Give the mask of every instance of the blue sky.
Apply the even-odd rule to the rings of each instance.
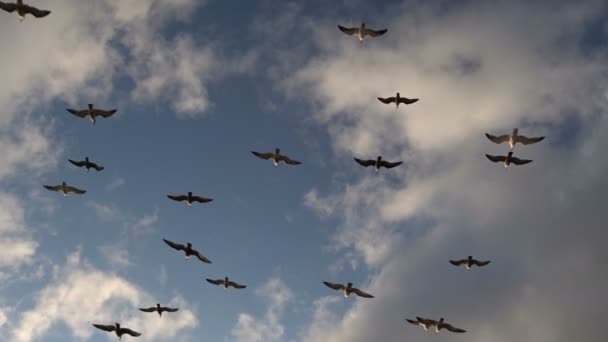
[[[601,341],[596,326],[608,307],[603,295],[608,279],[599,269],[605,260],[602,199],[608,191],[605,176],[607,83],[605,3],[589,0],[577,4],[540,2],[532,6],[523,1],[501,3],[421,1],[254,2],[180,1],[151,0],[82,2],[65,0],[31,4],[54,11],[48,18],[19,21],[15,14],[0,13],[4,83],[0,88],[0,152],[5,156],[0,167],[0,341],[108,341],[116,337],[94,329],[90,323],[120,322],[145,334],[138,340],[155,341],[329,341],[423,341],[431,337],[403,320],[417,316],[442,318],[469,331],[448,337],[456,341]],[[508,148],[487,142],[482,133],[504,134],[516,127],[526,136],[548,136],[541,144],[515,147],[515,155],[534,160],[533,164],[505,169],[484,159],[483,153],[502,154]],[[385,36],[360,42],[339,32],[335,25],[356,26],[363,19],[369,27],[390,29]],[[345,298],[322,285],[323,280],[354,284],[377,296],[373,299]],[[88,103],[119,112],[96,123],[70,115],[64,108],[85,108]],[[191,244],[214,262],[210,265],[188,260],[162,243],[162,239]],[[402,167],[377,173],[356,165],[351,157],[376,158],[406,161]],[[278,167],[254,157],[249,151],[270,152],[276,147],[303,165]],[[448,265],[447,260],[469,255],[494,261],[489,267],[467,271]],[[168,200],[165,195],[190,192],[215,199],[209,204],[189,206]],[[422,100],[399,109],[381,104],[374,97],[397,93]],[[41,187],[65,181],[88,192],[66,198]],[[227,276],[249,287],[228,292],[203,280]],[[159,303],[180,307],[180,312],[159,317],[136,310]],[[66,161],[86,157],[106,167],[101,173],[77,168]]]

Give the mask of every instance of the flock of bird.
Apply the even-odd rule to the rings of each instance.
[[[529,138],[519,134],[516,127],[511,134],[496,136],[486,133],[486,137],[491,141],[497,144],[508,143],[510,150],[506,156],[485,155],[491,162],[503,162],[505,169],[511,164],[520,165],[529,163],[533,160],[520,159],[513,156],[513,150],[517,142],[526,145],[540,142],[544,137]],[[9,12],[17,12],[21,22],[27,13],[37,18],[48,16],[52,11],[43,10],[24,4],[22,0],[17,0],[16,3],[10,3],[0,2],[0,9]],[[420,326],[426,330],[435,326],[435,331],[439,332],[443,329],[457,333],[463,333],[467,331],[446,323],[442,317],[438,321],[428,318],[416,317],[416,320],[406,319],[409,323]],[[81,118],[89,117],[94,126],[98,117],[109,118],[118,111],[116,109],[106,110],[94,108],[93,104],[89,104],[87,109],[82,110],[66,109],[70,113]],[[363,43],[365,36],[378,37],[386,33],[388,29],[376,30],[369,29],[363,23],[358,27],[348,28],[338,25],[339,30],[348,35],[357,35],[358,39]],[[213,263],[207,257],[193,248],[191,243],[182,244],[163,239],[166,244],[173,249],[184,253],[186,260],[193,256],[202,262],[209,264]],[[273,152],[264,153],[251,151],[255,156],[265,160],[271,160],[276,167],[281,162],[290,165],[298,165],[303,164],[281,153],[280,149],[276,148]],[[353,287],[353,283],[341,284],[322,281],[328,288],[342,292],[346,298],[352,294],[365,298],[374,298],[374,296],[358,288]],[[382,159],[382,155],[376,158],[367,160],[354,158],[357,163],[364,167],[373,166],[377,172],[382,168],[390,169],[401,165],[403,161],[391,162]],[[96,328],[109,332],[113,332],[120,338],[126,334],[134,337],[141,336],[141,333],[116,323],[112,325],[92,324]],[[181,202],[185,201],[190,206],[194,203],[209,203],[214,199],[194,195],[190,191],[185,195],[166,195],[169,199]],[[70,193],[81,195],[87,191],[70,185],[64,181],[58,186],[43,185],[46,189],[62,193],[65,197]],[[488,265],[491,261],[480,261],[469,256],[465,259],[448,261],[455,266],[465,266],[468,271],[474,265],[480,267]],[[379,101],[385,104],[395,103],[397,109],[400,104],[410,105],[420,100],[402,97],[398,91],[394,97],[382,98],[378,97]],[[226,277],[218,279],[205,279],[211,284],[227,288],[243,289],[247,287]],[[103,171],[104,167],[93,162],[87,157],[82,161],[67,160],[73,165],[90,170]],[[148,313],[156,312],[161,318],[163,312],[175,312],[180,309],[167,307],[156,304],[156,306],[138,309]]]

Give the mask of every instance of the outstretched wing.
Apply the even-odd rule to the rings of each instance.
[[[485,154],[486,158],[493,162],[504,162],[506,158],[505,156],[496,156]],[[512,159],[513,161],[513,158]]]
[[[402,161],[396,162],[390,162],[382,160],[379,165],[388,169],[393,168],[397,166],[402,164],[403,163]]]
[[[271,153],[263,153],[252,151],[251,151],[254,155],[262,159],[268,160],[269,159],[274,155]]]
[[[374,298],[374,296],[359,289],[353,287],[352,292],[361,297],[368,298]]]
[[[94,112],[96,115],[101,116],[105,118],[112,116],[113,114],[117,112],[117,109],[109,110],[105,110],[95,109]]]
[[[519,142],[525,145],[527,145],[535,143],[542,141],[545,137],[544,136],[540,137],[529,138],[524,136],[518,136],[517,138],[517,142]]]
[[[66,186],[66,192],[72,192],[76,194],[82,194],[86,193],[86,190],[82,190],[72,186]]]
[[[403,103],[407,105],[412,104],[420,100],[418,99],[413,99],[405,98],[401,97],[399,100],[399,103]]]
[[[347,28],[340,25],[337,25],[339,29],[339,30],[348,35],[352,35],[359,32],[359,28]]]
[[[135,331],[128,328],[122,328],[121,326],[120,330],[123,334],[127,334],[135,337],[140,336],[141,336],[141,333]]]
[[[192,201],[198,202],[201,203],[207,203],[213,201],[213,199],[209,198],[205,198],[197,196],[192,196]]]
[[[414,325],[419,325],[419,322],[414,320],[406,319],[405,319],[406,321]]]
[[[14,12],[16,9],[17,11],[17,5],[14,3],[6,3],[0,2],[0,8],[8,12]]]
[[[163,239],[164,242],[172,248],[176,250],[185,250],[185,246],[181,244],[176,243],[165,239]]]
[[[183,201],[187,199],[187,196],[185,195],[167,195],[168,198],[173,200],[176,201]]]
[[[115,330],[115,326],[113,325],[109,325],[93,324],[93,326],[97,328],[105,331],[112,332]]]
[[[50,14],[52,12],[48,10],[41,10],[37,8],[28,5],[24,5],[23,7],[25,11],[26,12],[31,14],[35,17],[40,18],[44,17]]]
[[[43,185],[43,187],[51,191],[61,191],[59,190],[63,187],[60,185],[55,186]]]
[[[335,290],[342,290],[346,287],[345,286],[341,284],[337,284],[329,282],[323,281],[324,284],[328,287]]]
[[[83,118],[87,116],[88,115],[88,111],[86,110],[80,110],[82,111],[67,108],[66,110],[70,113],[81,118]]]
[[[353,159],[359,164],[365,167],[366,167],[370,166],[375,165],[376,160],[363,160],[356,158]]]
[[[437,321],[431,319],[427,319],[420,317],[417,316],[416,318],[417,318],[419,322],[430,325],[436,325],[437,323]]]
[[[68,159],[69,162],[78,167],[82,167],[85,166],[86,162],[84,161],[76,161]]]
[[[488,265],[491,261],[483,261],[473,260],[473,263],[477,265],[478,266],[484,266]]]
[[[152,307],[148,308],[139,308],[140,311],[145,312],[155,312],[156,310],[156,308],[155,307]]]
[[[246,285],[242,285],[237,283],[233,281],[229,281],[228,284],[228,286],[231,286],[237,289],[239,289],[246,288]]]
[[[444,324],[444,328],[448,330],[449,331],[457,333],[465,333],[466,331],[467,330],[460,329],[453,326],[449,324],[445,323]]]
[[[212,284],[217,285],[223,285],[224,283],[224,279],[216,279],[218,280],[208,279],[207,277],[206,281]]]
[[[160,310],[165,312],[176,312],[180,309],[178,308],[173,308],[165,307],[161,307]]]
[[[103,170],[105,168],[102,166],[100,166],[94,163],[90,163],[90,166],[96,170],[99,171]]]
[[[517,157],[512,157],[510,162],[516,165],[523,165],[532,162],[532,160],[523,159],[515,158]]]
[[[366,34],[370,35],[371,37],[375,37],[380,36],[384,34],[389,30],[387,29],[378,30],[366,29]]]
[[[205,263],[211,264],[212,262],[206,257],[199,252],[194,250],[193,251],[193,255],[194,255],[200,260]]]
[[[391,97],[385,98],[378,97],[377,99],[381,102],[386,103],[384,104],[389,104],[395,102],[396,100],[396,98],[395,97]]]
[[[286,164],[293,165],[300,165],[301,163],[301,162],[294,160],[293,160],[288,157],[283,155],[283,156],[280,157],[280,160],[283,160]]]
[[[462,265],[466,263],[466,260],[464,259],[460,260],[449,260],[449,262],[453,265],[458,266]]]
[[[509,135],[507,135],[495,136],[488,133],[485,133],[486,137],[491,141],[497,144],[499,144],[510,141],[509,140]]]

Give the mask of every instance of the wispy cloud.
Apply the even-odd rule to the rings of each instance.
[[[15,267],[21,264],[30,262],[38,247],[38,243],[32,239],[26,231],[25,210],[20,202],[15,196],[5,193],[0,193],[0,267]]]
[[[98,249],[102,255],[108,262],[111,265],[115,268],[118,267],[127,267],[132,265],[130,258],[129,251],[126,247],[122,247],[118,245],[111,244],[109,245],[103,245],[98,247]]]
[[[118,177],[114,179],[111,182],[106,185],[106,190],[109,191],[113,191],[126,184],[126,179],[122,177]]]

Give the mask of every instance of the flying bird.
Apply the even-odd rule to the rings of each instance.
[[[108,118],[118,111],[117,109],[107,110],[95,109],[92,104],[88,104],[88,109],[82,110],[76,110],[68,108],[66,110],[72,114],[81,118],[89,117],[92,123],[95,125],[97,116],[100,116],[104,118]]]
[[[508,168],[511,163],[517,165],[523,165],[532,162],[532,160],[520,159],[516,157],[513,157],[513,153],[514,152],[510,151],[507,156],[495,156],[487,154],[484,155],[491,161],[496,163],[497,162],[503,162],[505,168]]]
[[[373,37],[377,37],[382,35],[386,33],[388,29],[377,30],[373,30],[366,27],[363,21],[360,26],[352,28],[348,28],[338,25],[339,30],[346,34],[350,36],[356,34],[360,42],[363,42],[366,35]]]
[[[508,142],[509,146],[510,146],[510,150],[513,150],[517,142],[525,145],[533,144],[541,141],[545,138],[544,136],[538,137],[529,138],[525,136],[518,134],[518,129],[515,127],[510,135],[507,134],[499,136],[495,136],[485,132],[486,137],[491,141],[497,144],[502,144],[500,143]]]
[[[444,322],[444,318],[440,318],[440,319],[435,325],[436,333],[438,333],[443,329],[456,333],[464,333],[467,331],[462,329],[454,327],[450,324]]]
[[[473,265],[478,265],[476,266],[480,267],[488,265],[491,261],[480,261],[472,258],[472,256],[468,256],[466,259],[458,260],[449,260],[449,262],[453,265],[458,266],[465,265],[466,269],[469,270],[471,269]]]
[[[253,151],[250,152],[254,154],[254,155],[262,159],[268,160],[272,160],[275,166],[278,166],[279,162],[283,161],[287,164],[292,165],[298,165],[302,164],[301,162],[294,160],[290,159],[288,156],[280,154],[280,149],[276,147],[274,152],[264,153],[257,152]]]
[[[352,287],[352,283],[348,282],[346,286],[342,284],[337,284],[329,282],[323,281],[324,284],[328,287],[335,290],[339,290],[343,292],[344,296],[344,297],[348,297],[349,295],[353,293],[360,297],[369,298],[373,298],[375,297],[357,288]]]
[[[229,287],[233,287],[237,289],[241,289],[246,288],[246,285],[241,285],[233,281],[232,281],[228,279],[230,278],[226,277],[223,279],[219,279],[215,280],[207,278],[206,277],[206,281],[212,284],[217,285],[223,286],[226,290]]]
[[[109,332],[115,332],[117,336],[121,339],[122,335],[127,334],[132,336],[135,337],[141,336],[141,333],[132,330],[128,328],[121,327],[119,323],[115,323],[115,325],[109,325],[93,324],[93,326],[99,329]]]
[[[92,168],[98,171],[100,171],[104,169],[104,167],[98,165],[90,161],[88,157],[87,158],[86,156],[84,161],[76,161],[68,159],[69,162],[78,167],[85,167],[87,171],[87,172]]]
[[[165,239],[162,240],[167,244],[167,245],[176,250],[184,252],[186,260],[193,256],[197,257],[199,260],[205,263],[211,264],[212,262],[206,257],[196,250],[192,248],[192,244],[188,242],[185,246]]]
[[[414,325],[415,325],[422,327],[426,332],[431,327],[436,326],[437,322],[431,319],[425,319],[420,317],[416,317],[416,320],[406,319],[406,321]]]
[[[48,15],[52,12],[48,10],[41,10],[32,6],[24,4],[22,0],[17,0],[16,3],[7,3],[0,1],[0,9],[10,13],[17,11],[21,23],[25,18],[26,14],[30,14],[37,18],[41,18]]]
[[[192,195],[192,192],[188,192],[188,194],[186,195],[167,195],[168,198],[173,200],[176,201],[186,201],[189,207],[190,206],[191,206],[193,202],[206,203],[213,201],[214,200],[210,198],[206,198]]]
[[[161,307],[160,304],[157,304],[156,307],[143,308],[139,308],[140,311],[145,312],[151,313],[152,312],[157,312],[160,318],[161,316],[162,318],[162,313],[165,312],[175,312],[179,310],[178,308]]]
[[[412,104],[420,100],[418,99],[411,99],[403,97],[401,97],[399,92],[397,92],[395,97],[391,97],[385,98],[378,97],[377,99],[381,102],[385,104],[389,104],[394,102],[396,104],[396,108],[398,108],[400,103],[403,103],[407,105]]]
[[[47,185],[43,185],[43,187],[51,191],[62,192],[64,195],[65,198],[68,194],[68,193],[72,192],[76,194],[83,194],[87,191],[86,190],[82,190],[72,186],[69,186],[64,180],[61,185],[53,186]]]
[[[365,167],[374,166],[375,170],[379,171],[381,167],[384,167],[388,169],[393,168],[403,163],[402,161],[396,162],[389,162],[384,160],[383,161],[381,156],[378,156],[376,160],[363,160],[356,158],[353,159],[359,164]]]

